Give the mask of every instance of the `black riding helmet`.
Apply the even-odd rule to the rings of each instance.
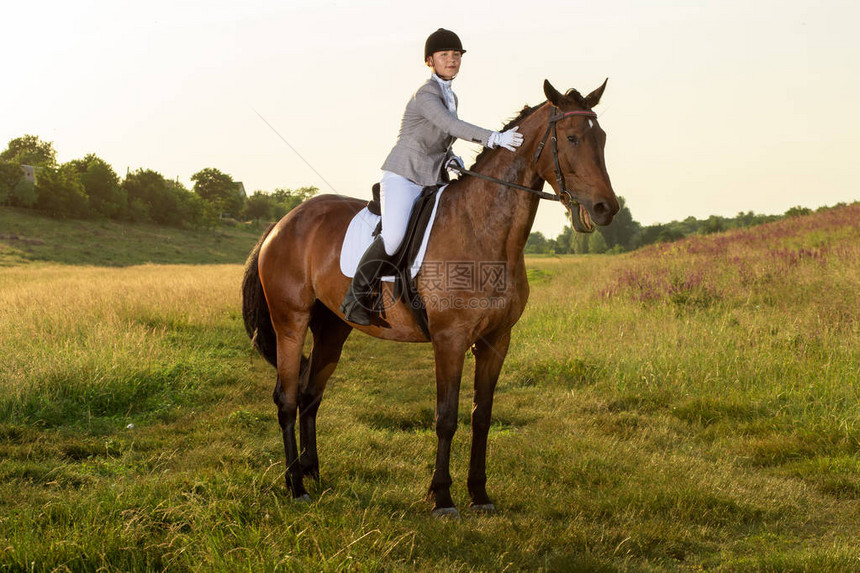
[[[467,52],[462,47],[460,39],[454,32],[440,28],[428,37],[425,43],[425,60],[435,52],[452,50],[463,53]]]

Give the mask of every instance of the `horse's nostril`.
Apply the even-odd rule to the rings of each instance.
[[[602,202],[597,202],[599,203],[594,204],[593,208],[595,216],[600,216],[608,214],[609,208],[606,203]]]

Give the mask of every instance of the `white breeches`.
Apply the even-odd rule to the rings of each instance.
[[[401,176],[388,171],[384,171],[380,181],[380,195],[382,226],[382,236],[386,253],[390,256],[399,248],[405,236],[412,207],[422,191],[423,187]]]

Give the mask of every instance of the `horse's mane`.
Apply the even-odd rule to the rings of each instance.
[[[531,106],[525,105],[516,117],[509,121],[500,131],[505,131],[513,127],[521,122],[532,114],[544,104],[542,103],[535,106]],[[492,151],[490,148],[486,148],[476,157],[475,161],[470,169],[474,170],[481,160]]]
[[[576,105],[585,109],[590,109],[589,102],[575,89],[569,89],[562,97],[558,103],[563,106],[566,105]],[[517,116],[506,124],[501,131],[505,131],[517,125],[532,114],[543,105],[548,102],[544,102],[535,106],[524,106]],[[493,150],[486,148],[476,157],[475,161],[470,169],[473,170],[477,167],[481,160]]]

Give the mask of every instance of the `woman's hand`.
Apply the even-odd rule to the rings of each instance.
[[[459,172],[465,168],[463,161],[460,157],[455,155],[451,155],[444,166],[448,170],[452,170],[456,172]]]
[[[511,151],[513,151],[523,143],[523,135],[518,132],[518,126],[513,128],[504,132],[493,132],[490,137],[488,142],[490,148],[494,148],[500,146]]]

